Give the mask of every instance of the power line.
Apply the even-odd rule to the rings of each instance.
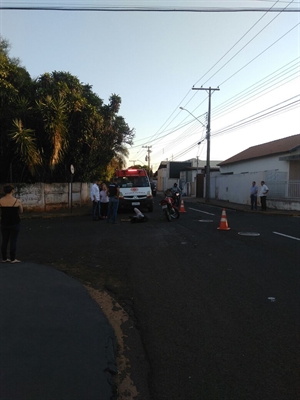
[[[229,80],[236,75],[242,70],[249,65],[255,60],[272,47],[279,41],[293,30],[298,26],[300,25],[300,22],[299,22],[292,28],[279,38],[264,50],[242,67],[219,85],[220,86],[227,82]]]
[[[204,85],[211,79],[220,71],[231,61],[244,49],[258,36],[277,18],[279,17],[279,15],[283,12],[280,12],[270,21],[253,37],[252,37],[250,41],[249,41],[236,53],[220,68],[205,82],[202,84]],[[287,8],[293,1],[293,0],[286,6]],[[258,22],[268,13],[265,13],[262,18],[258,21],[256,22]],[[256,25],[255,23],[251,29]],[[244,37],[243,35],[242,39]]]
[[[54,5],[27,6],[13,5],[13,2],[1,1],[0,10],[38,11],[74,11],[81,12],[85,11],[94,12],[168,12],[175,13],[177,12],[182,13],[186,12],[201,13],[229,13],[246,12],[244,13],[252,12],[285,12],[292,13],[299,12],[299,8],[277,8],[271,9],[264,7],[201,7],[163,6],[152,7],[150,6],[97,6],[77,5],[79,6],[71,5],[65,5],[61,4],[56,6]]]
[[[237,109],[250,103],[257,99],[266,95],[282,86],[286,85],[286,84],[291,82],[296,79],[298,79],[298,74],[297,72],[293,75],[297,74],[297,76],[293,78],[286,82],[282,83],[282,84],[275,87],[272,87],[269,91],[265,91],[262,93],[252,97],[251,99],[245,100],[235,107],[236,108],[230,109],[230,112],[236,111]],[[224,115],[228,113],[224,110],[220,115],[217,112],[215,115],[215,119],[217,119]]]
[[[300,100],[295,100],[299,95],[292,97],[257,113],[231,124],[211,134],[212,139],[213,138],[220,135],[227,134],[233,131],[247,126],[260,121],[263,119],[275,116],[281,113],[289,111],[294,108],[298,107],[300,103]],[[198,144],[194,143],[188,147],[177,154],[172,158],[177,159],[190,152]],[[283,104],[289,101],[291,102],[287,104]]]
[[[241,100],[250,94],[256,91],[279,78],[295,69],[298,71],[299,65],[300,56],[274,71],[265,77],[238,93],[219,105],[215,107],[215,111],[214,116],[219,111],[223,109],[228,110],[228,104],[233,104]],[[290,65],[294,63],[296,65]],[[282,71],[285,67],[286,69]]]
[[[257,82],[253,85],[248,88],[244,91],[241,92],[237,95],[227,101],[231,101],[232,102],[234,98],[238,96],[239,97],[241,98],[243,93],[246,92],[246,95],[243,96],[245,97],[249,92],[249,88],[250,90],[253,86],[252,92],[258,90],[267,84],[282,76],[285,73],[292,69],[296,69],[294,68],[297,67],[296,61],[298,64],[298,58],[296,58],[282,67],[270,74],[266,77]],[[229,110],[229,111],[233,111],[233,109],[231,108],[226,107],[226,102],[216,107],[216,111],[219,108],[223,109],[222,114]],[[235,123],[235,124],[230,130],[226,128],[223,128],[222,132],[220,133],[225,133],[224,129],[227,129],[226,132],[227,134],[230,131],[238,129],[241,125],[237,125],[237,123]],[[178,125],[176,129],[171,131],[162,137],[163,138],[173,133],[177,130],[181,129],[183,127]],[[181,136],[182,136],[182,141],[189,133],[191,128],[189,128],[189,130],[184,132]],[[170,148],[174,147],[174,146],[178,145],[178,140],[173,140],[173,144]],[[261,82],[265,81],[268,77],[270,79],[263,85],[262,86]],[[238,108],[239,103],[241,106],[242,104],[241,100],[236,106],[235,109]],[[280,73],[277,72],[281,70],[286,67],[286,70]],[[278,85],[281,81],[276,83],[277,86],[272,90],[277,89],[278,89]],[[184,150],[183,153],[184,154],[191,149],[189,147],[188,150]],[[270,92],[271,91],[268,92],[264,91],[259,93],[266,94]],[[289,108],[284,110],[284,111],[288,111],[291,107],[290,105]],[[248,124],[252,123],[250,119],[247,123]],[[218,112],[213,114],[218,116]],[[266,117],[271,113],[269,113],[264,116]],[[273,76],[277,73],[277,76]],[[286,109],[289,106],[285,106]],[[259,118],[262,119],[262,116]],[[294,62],[294,65],[290,65],[293,64]],[[268,90],[270,87],[269,85]],[[238,100],[234,101],[237,102]],[[280,110],[279,108],[278,113]],[[257,88],[254,87],[257,86]],[[156,139],[159,140],[161,139]]]
[[[266,95],[275,90],[291,82],[299,77],[299,72],[297,71],[292,73],[287,77],[263,89],[261,89],[265,86],[270,82],[266,82],[265,84],[251,90],[247,92],[242,96],[241,95],[234,100],[228,100],[229,104],[224,103],[215,108],[214,119],[217,119],[230,112],[235,111],[241,107],[254,101],[261,97]]]
[[[232,50],[236,47],[238,43],[240,43],[243,38],[246,37],[247,34],[266,16],[267,12],[253,24],[250,29],[248,29],[246,33],[227,51],[202,77],[198,79],[198,80],[193,86],[197,85],[199,81],[203,79],[209,72],[225,58],[227,54],[229,54],[231,50]],[[278,3],[278,1],[271,7],[271,8]],[[238,54],[241,50],[237,53],[236,53],[234,57]],[[207,81],[202,84],[204,85]],[[219,69],[217,72],[220,71]],[[222,69],[224,67],[223,65]],[[246,44],[247,45],[249,42]]]
[[[232,77],[248,65],[266,51],[276,43],[288,33],[291,31],[289,31],[261,53],[247,64],[234,74],[221,84],[223,84],[226,82]],[[272,19],[272,21],[267,24],[255,37],[250,40],[243,48],[245,48],[247,44],[249,44],[254,38],[258,36],[258,34],[262,32],[266,27],[270,25],[270,23],[274,21],[278,16],[278,14],[276,17]],[[228,52],[226,52],[224,56],[210,69],[207,73],[202,76],[204,76],[227,55],[236,44],[240,42],[241,38]],[[224,66],[228,64],[228,62],[232,60],[242,49],[232,57],[223,67],[219,69],[216,73],[220,71]],[[242,36],[242,38],[260,21],[266,14],[263,17],[258,20],[256,24],[254,24],[251,29],[247,31],[245,35]],[[157,132],[154,136],[158,136],[160,131],[163,128],[164,124]],[[177,114],[169,124],[168,126],[172,123],[178,114]],[[284,8],[287,8],[291,3],[291,1],[289,1],[288,5]],[[199,105],[195,108],[195,109],[199,107],[204,101]],[[188,92],[184,98],[184,100],[187,96],[189,92]],[[176,109],[175,109],[171,116],[175,113]],[[188,104],[191,100],[191,99],[186,103]],[[167,121],[166,122],[171,118],[169,117]],[[295,28],[297,25],[295,27],[291,29],[291,30]],[[201,79],[203,78],[200,78],[197,82]],[[278,0],[277,2],[274,4],[277,4]],[[196,94],[192,97],[193,98]]]
[[[243,119],[232,124],[213,133],[212,136],[216,136],[232,130],[249,124],[265,118],[268,116],[276,114],[285,110],[288,108],[293,108],[299,104],[300,100],[295,100],[293,99],[295,99],[300,96],[300,95],[295,95],[297,96],[292,97],[281,102],[268,108],[261,111]],[[281,106],[283,104],[290,100],[294,100],[294,101],[291,102],[285,105]],[[278,107],[278,108],[273,109],[275,108],[273,107]]]

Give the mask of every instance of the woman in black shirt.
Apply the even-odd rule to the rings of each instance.
[[[5,194],[5,196],[0,199],[1,219],[1,224],[2,242],[1,247],[2,259],[2,263],[10,262],[11,263],[17,263],[21,261],[16,259],[17,239],[19,233],[20,227],[20,218],[19,213],[23,213],[23,207],[21,201],[13,196],[14,191],[14,187],[10,184],[6,184],[3,189]],[[10,244],[10,259],[7,258],[7,254],[8,244]]]

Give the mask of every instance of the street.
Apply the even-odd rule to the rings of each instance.
[[[20,259],[53,266],[63,270],[83,283],[87,282],[96,289],[108,291],[125,309],[138,332],[144,349],[144,354],[136,355],[130,335],[130,327],[124,327],[128,345],[135,361],[140,358],[140,365],[132,361],[132,378],[136,384],[142,400],[294,400],[299,399],[299,312],[300,218],[292,217],[226,210],[229,231],[218,230],[222,209],[208,205],[185,202],[185,211],[178,220],[166,221],[159,206],[157,196],[153,213],[148,213],[149,223],[135,224],[125,221],[131,213],[123,213],[118,216],[119,225],[108,224],[104,221],[92,222],[90,216],[44,219],[23,219],[18,254]],[[147,372],[147,383],[138,371],[144,367]]]

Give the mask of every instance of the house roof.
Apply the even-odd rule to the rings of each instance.
[[[218,165],[222,166],[225,165],[258,158],[263,157],[271,156],[276,154],[280,154],[294,151],[300,147],[300,134],[299,134],[277,140],[251,147],[222,162]]]
[[[167,168],[167,161],[162,161],[159,166],[158,169],[158,170],[162,168]]]
[[[198,168],[196,167],[187,167],[181,170],[184,171],[195,171],[199,170],[200,171],[205,169],[205,166],[198,166]],[[221,169],[217,166],[210,166],[210,171],[218,171]]]

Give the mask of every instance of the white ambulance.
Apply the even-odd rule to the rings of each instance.
[[[116,170],[115,176],[117,177],[118,181],[118,185],[120,189],[119,204],[119,209],[132,209],[134,208],[143,209],[147,208],[149,212],[153,212],[153,197],[150,182],[147,173],[146,169],[138,169],[130,168],[128,169]]]

